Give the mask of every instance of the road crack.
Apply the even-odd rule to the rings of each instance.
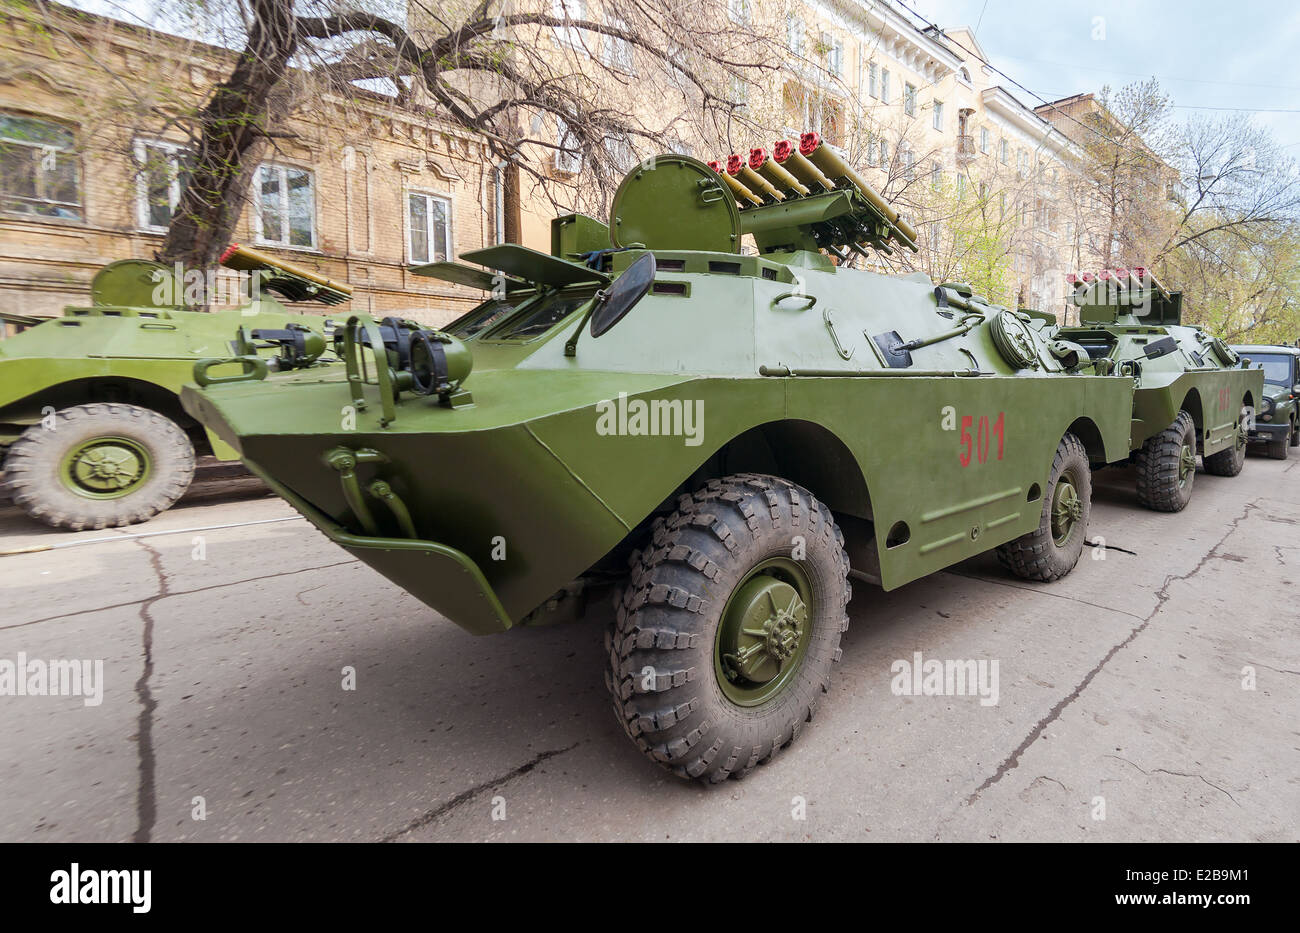
[[[182,596],[288,576],[319,570],[359,563],[358,559],[352,559],[319,566],[281,572],[185,590],[180,590],[167,593],[168,596]],[[142,599],[56,615],[0,627],[0,632],[48,622],[73,618],[77,616],[107,611],[120,608],[135,607],[156,600],[156,596]]]
[[[428,811],[410,822],[401,829],[382,837],[379,841],[384,843],[393,842],[413,831],[429,825],[483,793],[496,789],[530,772],[541,763],[577,748],[580,742],[564,748],[544,751],[525,763],[501,776],[475,786],[457,795],[450,800],[436,808]]]
[[[137,539],[137,543],[146,551],[158,585],[158,593],[140,603],[139,612],[142,624],[142,644],[143,664],[141,674],[134,687],[140,709],[135,737],[138,763],[139,781],[137,791],[137,827],[133,837],[133,842],[146,843],[150,841],[156,818],[156,794],[155,787],[156,759],[153,746],[153,716],[158,704],[153,696],[150,682],[154,669],[153,640],[155,622],[151,609],[154,603],[170,595],[168,578],[162,567],[160,552],[142,540]]]
[[[1173,585],[1196,576],[1210,561],[1219,557],[1219,549],[1256,507],[1256,499],[1246,504],[1242,513],[1230,522],[1225,533],[1208,552],[1204,554],[1191,570],[1181,575],[1167,575],[1160,589],[1156,593],[1156,606],[1123,640],[1111,647],[1101,659],[1083,678],[1070,693],[1057,702],[1033,728],[1019,745],[980,786],[969,795],[965,802],[967,806],[973,805],[983,791],[997,783],[1011,770],[1017,767],[1023,754],[1082,692],[1114,656],[1138,637],[1158,614],[1171,597],[1170,590]]]

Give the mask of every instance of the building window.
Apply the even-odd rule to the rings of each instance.
[[[612,163],[617,170],[624,173],[629,172],[637,159],[630,139],[625,136],[606,136],[605,141],[605,147]],[[672,150],[678,153],[682,150]]]
[[[941,131],[944,129],[943,120],[943,102],[936,99],[933,103],[933,114],[932,125],[935,130]]]
[[[572,174],[580,172],[582,165],[582,154],[579,148],[580,141],[575,133],[573,133],[566,121],[557,117],[557,144],[560,147],[556,150],[555,161],[556,170]]]
[[[451,214],[451,201],[426,193],[410,192],[407,199],[408,245],[409,262],[415,264],[445,261],[449,259],[452,244],[450,220]]]
[[[552,7],[552,15],[557,19],[568,21],[586,20],[587,16],[587,7],[586,0],[553,0]],[[577,27],[569,26],[555,27],[556,41],[569,47],[581,50],[585,50],[583,42],[583,30]]]
[[[728,0],[728,13],[732,21],[740,25],[752,25],[752,7],[751,0]]]
[[[258,240],[263,244],[307,248],[315,248],[314,216],[315,212],[313,177],[311,171],[283,165],[265,164],[259,167],[254,188]]]
[[[868,93],[871,98],[879,99],[879,68],[877,64],[873,62],[868,65]]]
[[[884,103],[888,103],[890,96],[890,71],[886,68],[881,70],[880,100]]]
[[[958,173],[957,178],[957,195],[959,200],[964,198],[966,191],[966,176]]]
[[[917,91],[914,85],[905,82],[903,99],[904,105],[904,111],[906,115],[914,117],[916,113],[916,97]]]
[[[188,156],[184,146],[159,140],[137,139],[134,146],[137,172],[137,222],[141,229],[157,233],[166,233],[188,178]]]
[[[820,45],[825,57],[825,68],[832,77],[842,77],[843,43],[833,38],[831,34],[824,32],[820,36]]]
[[[879,142],[879,159],[880,167],[887,170],[890,163],[888,143],[882,138]]]
[[[1019,177],[1025,177],[1028,173],[1028,157],[1026,153],[1023,149],[1017,149],[1017,172]]]
[[[631,44],[625,39],[606,35],[603,47],[604,63],[614,69],[629,74],[633,74],[633,52]],[[630,32],[628,25],[624,20],[615,16],[611,16],[608,23],[609,27],[626,32]]]
[[[14,114],[0,113],[0,211],[73,220],[83,219],[73,131],[65,126]]]
[[[788,48],[797,55],[802,55],[804,51],[805,31],[805,26],[802,18],[792,15],[787,15],[786,22]]]
[[[1009,148],[1007,140],[1004,138],[1000,140],[999,147],[999,159],[1001,163],[1005,165],[1008,164],[1009,154]]]
[[[905,180],[910,181],[914,180],[914,155],[909,147],[901,150],[900,156],[903,166],[903,173]]]
[[[931,183],[933,188],[937,190],[942,186],[942,169],[939,162],[933,162],[931,172]]]
[[[979,132],[980,144],[980,152],[984,154],[989,154],[990,134],[987,127],[981,127]]]

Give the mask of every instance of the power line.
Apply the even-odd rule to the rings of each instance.
[[[1152,76],[1146,73],[1127,72],[1109,68],[1101,68],[1034,58],[1025,58],[1009,55],[1000,55],[1000,57],[1015,61],[1049,65],[1057,67],[1074,69],[1121,76],[1142,78]],[[1289,85],[1243,82],[1225,81],[1165,76],[1161,80],[1172,82],[1184,82],[1219,85],[1235,87],[1249,87],[1292,90],[1300,90],[1300,85]]]

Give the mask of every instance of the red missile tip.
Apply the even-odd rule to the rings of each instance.
[[[744,164],[743,158],[738,154],[733,154],[728,157],[726,165],[726,169],[729,174],[735,175],[740,171]]]
[[[240,249],[240,244],[236,243],[231,243],[221,255],[219,259],[219,264],[224,264],[236,251]]]
[[[1147,276],[1147,269],[1144,267],[1135,267],[1132,273],[1140,279],[1145,279]]]
[[[820,135],[814,131],[809,131],[800,135],[799,152],[806,157],[811,155],[820,146],[822,141]]]
[[[1067,284],[1074,285],[1078,280],[1078,276],[1074,273],[1067,273],[1065,277]]]
[[[716,172],[720,172],[722,167],[720,160],[711,160],[706,163],[710,169]]]
[[[773,148],[773,158],[778,164],[782,163],[790,158],[794,151],[794,145],[788,140],[782,139],[775,142]]]
[[[1094,277],[1091,272],[1084,272],[1081,276],[1083,282],[1088,283],[1093,281]]]
[[[1119,268],[1114,271],[1116,276],[1120,278],[1127,278],[1129,274],[1129,270],[1126,268]]]
[[[767,150],[761,147],[757,147],[750,150],[749,159],[749,164],[752,169],[757,170],[765,163],[768,157]]]
[[[1101,270],[1098,274],[1098,278],[1102,280],[1108,280],[1112,278],[1113,274],[1111,270]]]

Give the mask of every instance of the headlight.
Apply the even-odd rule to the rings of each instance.
[[[1271,412],[1275,406],[1274,400],[1271,398],[1266,396],[1261,399],[1261,411],[1266,412]]]

